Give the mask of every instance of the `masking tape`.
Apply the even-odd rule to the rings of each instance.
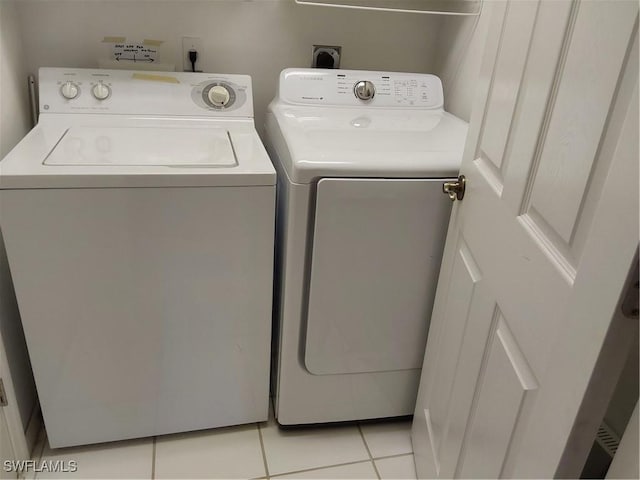
[[[180,83],[178,79],[174,77],[165,75],[160,75],[140,73],[134,73],[132,77],[133,79],[140,80],[162,82],[168,83],[179,84]]]
[[[105,36],[102,41],[102,43],[122,43],[126,42],[126,37],[118,36]]]
[[[158,47],[163,43],[165,43],[161,40],[147,39],[144,39],[142,43],[146,46],[154,46]]]

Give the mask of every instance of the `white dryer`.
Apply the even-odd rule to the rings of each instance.
[[[443,182],[458,174],[468,124],[444,111],[441,81],[434,75],[335,70],[289,69],[281,72],[278,97],[270,104],[266,121],[267,147],[278,172],[274,346],[274,384],[276,416],[281,425],[288,425],[410,415],[413,411],[451,204],[450,198],[442,193]]]
[[[274,220],[276,173],[254,127],[250,76],[45,68],[39,71],[40,117],[38,124],[0,164],[0,221],[50,446],[61,447],[267,420],[268,414]]]

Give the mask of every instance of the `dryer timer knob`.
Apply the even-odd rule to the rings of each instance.
[[[354,93],[357,98],[364,101],[370,101],[375,95],[375,87],[373,83],[369,81],[360,81],[355,84],[354,89]]]
[[[215,85],[209,89],[208,94],[208,98],[210,102],[214,105],[218,107],[224,107],[229,101],[231,97],[230,93],[226,87],[222,85]]]

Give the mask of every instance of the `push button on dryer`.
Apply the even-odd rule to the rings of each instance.
[[[375,95],[375,87],[373,83],[369,81],[360,81],[355,84],[354,89],[354,93],[357,98],[364,101],[370,101]]]

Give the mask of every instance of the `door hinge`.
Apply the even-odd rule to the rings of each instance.
[[[0,407],[3,407],[8,405],[8,401],[7,396],[5,392],[4,386],[2,378],[0,378]]]

